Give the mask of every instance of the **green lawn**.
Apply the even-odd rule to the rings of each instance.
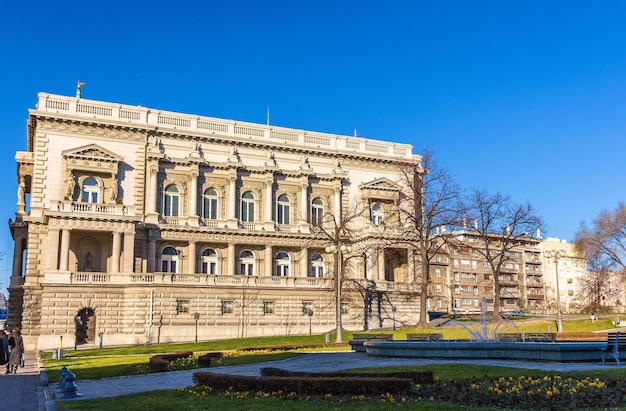
[[[177,344],[159,344],[125,347],[72,350],[66,351],[63,359],[52,359],[51,353],[42,353],[42,360],[51,382],[58,381],[58,369],[65,364],[82,380],[137,374],[145,371],[150,357],[158,353],[189,351],[199,354],[211,351],[229,351],[245,348],[318,344],[320,348],[298,349],[289,351],[267,352],[260,350],[221,359],[220,365],[231,365],[255,362],[278,360],[308,352],[322,349],[350,350],[347,343],[324,345],[325,335],[256,338]],[[461,408],[457,405],[438,401],[414,400],[407,404],[381,399],[301,399],[234,393],[216,393],[189,389],[164,391],[105,399],[62,402],[57,403],[58,410],[204,410],[215,409],[268,410],[280,409],[289,410],[376,410],[397,409],[400,405],[410,409],[439,410],[455,410]],[[460,380],[470,378],[515,378],[531,374],[538,378],[554,375],[554,372],[530,371],[525,369],[454,364],[404,367],[376,369],[376,372],[404,370],[431,370],[437,380]],[[444,339],[462,339],[470,337],[470,333],[463,327],[442,327],[427,329],[405,329],[385,332],[394,333],[394,339],[404,339],[407,333],[432,332],[444,333]],[[564,331],[577,333],[603,330],[612,328],[611,319],[597,321],[593,326],[589,320],[564,320]],[[599,371],[562,373],[563,378],[626,378],[626,367],[608,367]],[[546,332],[549,325],[555,332],[556,324],[552,321],[543,321],[527,319],[520,319],[513,322],[520,332]],[[344,332],[344,341],[350,341],[352,333]],[[464,408],[469,409],[489,409],[485,408]]]

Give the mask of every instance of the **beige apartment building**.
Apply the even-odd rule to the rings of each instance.
[[[576,249],[576,245],[565,240],[553,237],[548,237],[542,243],[543,247],[544,269],[546,276],[546,294],[547,300],[546,311],[555,313],[559,307],[562,313],[579,312],[581,308],[589,304],[587,292],[582,291],[581,281],[587,274],[586,256]]]
[[[78,91],[76,98],[40,93],[35,108],[29,110],[25,151],[16,153],[18,192],[16,219],[9,223],[15,245],[9,292],[9,324],[22,326],[27,346],[43,349],[89,344],[115,345],[329,332],[335,329],[338,299],[345,329],[379,328],[418,321],[414,254],[407,244],[394,246],[393,237],[402,231],[394,215],[403,189],[398,166],[419,167],[420,161],[410,145],[241,122],[83,99]],[[329,230],[352,210],[361,210],[349,237],[321,235],[321,226]],[[335,272],[343,275],[340,297],[336,299]]]
[[[495,289],[492,269],[480,253],[468,247],[456,246],[446,246],[433,258],[431,266],[431,283],[429,289],[429,310],[459,314],[475,314],[481,311],[481,303],[484,297],[487,304],[486,311],[493,311],[494,307]],[[526,237],[516,237],[517,245],[510,252],[507,261],[503,264],[499,275],[500,293],[500,310],[523,310],[533,313],[543,312],[545,304],[545,285],[542,254],[542,239]],[[450,232],[445,235],[456,235]]]

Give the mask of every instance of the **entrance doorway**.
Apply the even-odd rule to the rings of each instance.
[[[75,331],[76,345],[81,345],[96,342],[96,320],[95,311],[91,308],[82,308],[77,314],[75,318]]]

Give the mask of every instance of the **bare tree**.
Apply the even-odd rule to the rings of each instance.
[[[592,225],[588,226],[585,222],[582,222],[580,229],[576,234],[575,242],[578,249],[584,251],[588,258],[590,263],[594,261],[600,261],[603,267],[609,270],[626,274],[626,205],[620,202],[614,210],[604,210],[592,221]]]
[[[449,235],[449,244],[454,247],[463,247],[471,252],[478,253],[487,263],[491,271],[491,280],[494,286],[494,312],[500,312],[500,300],[502,287],[500,275],[503,268],[510,263],[518,261],[520,257],[516,249],[522,241],[527,241],[530,233],[536,233],[543,225],[541,218],[536,214],[532,204],[517,204],[508,196],[499,193],[490,194],[480,189],[473,189],[464,199],[464,204],[461,208],[463,218],[458,221],[454,232]]]
[[[605,258],[599,258],[593,257],[588,259],[588,270],[586,276],[581,278],[577,290],[582,301],[580,301],[586,311],[593,312],[610,312],[609,307],[621,293],[620,282],[616,273],[608,269],[610,262]]]
[[[407,167],[402,167],[401,170],[407,190],[406,196],[402,198],[399,209],[401,220],[407,223],[405,227],[409,230],[403,241],[409,241],[413,246],[414,260],[421,269],[414,274],[419,286],[420,299],[418,326],[427,326],[427,308],[431,263],[436,254],[441,252],[443,245],[442,228],[458,220],[460,188],[453,180],[448,170],[438,166],[434,158],[434,152],[429,148],[425,148],[421,154],[422,158],[421,166]]]
[[[343,276],[345,272],[346,264],[347,260],[344,256],[352,252],[352,247],[357,235],[356,231],[359,226],[359,222],[363,217],[366,208],[364,204],[357,203],[349,207],[339,215],[325,211],[320,220],[311,225],[311,230],[314,235],[314,241],[324,245],[326,253],[333,254],[334,268],[333,267],[335,302],[336,343],[343,342],[342,335],[342,289],[344,281]]]

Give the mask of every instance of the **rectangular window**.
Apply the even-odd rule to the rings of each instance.
[[[270,314],[274,314],[274,302],[272,301],[264,301],[263,306],[263,313],[266,315]]]
[[[233,312],[233,301],[229,300],[224,300],[221,302],[222,310],[222,314],[232,314]]]
[[[435,277],[437,278],[441,278],[441,269],[436,269],[435,272]]]
[[[178,314],[189,313],[189,310],[190,300],[177,299],[176,302],[176,313]]]
[[[313,302],[311,301],[303,301],[302,312],[303,310],[303,315],[308,315],[311,313],[313,313]]]
[[[436,291],[437,293],[441,293],[442,289],[440,284],[436,284]]]

